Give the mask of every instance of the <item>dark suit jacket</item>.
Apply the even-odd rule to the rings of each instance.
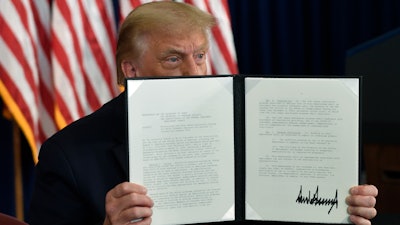
[[[36,179],[30,211],[30,225],[58,225],[62,224],[81,225],[103,224],[105,213],[105,197],[107,192],[118,184],[128,180],[128,162],[125,126],[126,122],[125,92],[92,114],[73,123],[51,137],[42,145],[36,170]],[[233,222],[228,224],[299,224],[297,223],[255,222]]]
[[[103,224],[105,212],[105,194],[116,185],[127,180],[127,166],[125,128],[125,92],[103,106],[98,111],[71,124],[47,140],[40,149],[39,160],[36,169],[36,178],[29,216],[31,225],[60,224]]]

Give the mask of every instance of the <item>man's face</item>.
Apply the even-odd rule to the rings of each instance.
[[[132,69],[134,72],[126,74],[129,77],[164,76],[177,76],[200,75],[207,75],[206,57],[208,52],[208,40],[204,33],[200,31],[196,32],[191,31],[184,34],[182,32],[173,35],[153,34],[147,37],[147,43],[143,55],[138,61],[132,63]]]

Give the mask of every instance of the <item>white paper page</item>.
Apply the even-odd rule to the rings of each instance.
[[[218,221],[234,220],[234,216],[231,212],[234,207],[234,165],[233,112],[232,77],[218,77],[213,78],[156,79],[152,80],[128,80],[128,87],[129,160],[130,170],[130,181],[145,185],[155,203],[153,210],[152,224],[183,224]]]
[[[358,184],[359,112],[358,79],[267,78],[246,78],[246,207],[246,219],[327,223],[348,223],[347,206],[345,202],[350,187]]]

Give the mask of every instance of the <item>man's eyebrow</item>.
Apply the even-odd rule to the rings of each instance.
[[[162,57],[167,57],[168,55],[175,54],[180,55],[184,55],[186,54],[184,50],[183,49],[175,48],[170,48],[160,53],[161,58]],[[208,51],[209,47],[210,46],[206,43],[197,48],[194,52],[207,51]]]
[[[183,50],[182,49],[170,48],[168,49],[167,49],[159,53],[158,58],[163,59],[161,58],[165,58],[171,55],[179,55],[181,56],[185,54]]]
[[[181,50],[175,48],[172,48],[168,49],[162,52],[161,53],[162,56],[166,56],[170,54],[184,54],[184,52],[185,51]]]
[[[195,52],[204,51],[208,51],[209,49],[209,44],[207,43],[205,43],[198,47]]]

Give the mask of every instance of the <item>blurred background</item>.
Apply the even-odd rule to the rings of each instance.
[[[212,14],[223,13],[228,22],[229,29],[220,29],[231,34],[221,36],[228,42],[232,41],[234,49],[226,47],[232,59],[227,61],[227,70],[212,69],[216,73],[231,73],[277,75],[309,75],[362,76],[361,155],[362,182],[375,184],[380,190],[377,205],[379,216],[374,220],[374,224],[393,224],[400,221],[400,194],[400,108],[399,104],[400,92],[398,86],[400,82],[400,1],[395,0],[222,0],[185,1],[200,6],[209,4],[208,9],[216,7]],[[18,81],[11,87],[7,84],[8,80],[27,70],[23,65],[21,70],[9,70],[10,65],[6,63],[10,55],[8,51],[14,52],[18,50],[4,50],[5,43],[15,46],[13,41],[22,40],[7,34],[18,29],[18,14],[32,16],[34,21],[52,21],[43,33],[57,32],[57,23],[64,23],[55,14],[68,5],[65,1],[43,1],[47,6],[48,15],[36,12],[30,13],[25,11],[27,5],[40,5],[28,0],[14,1],[17,13],[11,21],[7,0],[0,3],[0,26],[1,31],[0,46],[0,102],[0,206],[0,212],[23,219],[27,216],[34,176],[34,166],[37,160],[37,152],[42,140],[70,122],[94,110],[108,99],[117,94],[118,88],[114,86],[114,66],[109,66],[110,78],[104,78],[108,84],[109,94],[101,97],[96,104],[87,102],[91,107],[82,106],[81,114],[58,114],[72,98],[60,96],[64,90],[47,89],[38,94],[42,100],[34,100],[46,105],[50,99],[61,101],[51,112],[56,118],[49,131],[38,130],[39,135],[28,134],[29,117],[24,123],[25,114],[32,109],[28,104],[15,112],[13,103],[18,101],[17,85],[23,87],[23,81]],[[104,4],[108,7],[108,14],[113,16],[110,24],[104,23],[105,27],[115,27],[106,31],[111,44],[108,48],[115,47],[115,36],[120,22],[125,15],[123,11],[135,7],[143,1],[129,1],[131,5],[127,6],[128,0],[114,0]],[[65,81],[56,77],[50,77],[41,84],[46,87],[46,82],[54,82],[56,87],[65,85]],[[53,38],[52,46],[62,45],[61,35]],[[86,8],[89,1],[78,1],[77,7]],[[64,67],[59,57],[56,64],[61,68],[52,68],[53,72]],[[107,61],[115,53],[112,49],[102,60]],[[42,47],[45,51],[49,45],[42,41]],[[45,74],[46,70],[40,68],[38,74]],[[36,118],[45,117],[45,114],[37,113]],[[83,20],[90,20],[89,14]],[[36,57],[39,62],[44,57]],[[213,5],[220,3],[222,8]],[[95,90],[85,89],[86,93]],[[105,71],[102,66],[98,71]],[[33,50],[24,48],[19,50]],[[211,60],[216,59],[214,55]]]

